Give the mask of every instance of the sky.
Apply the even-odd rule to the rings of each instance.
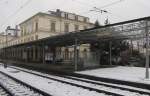
[[[48,12],[46,11],[51,10],[56,11],[54,10],[59,9],[68,12],[74,13],[88,17],[89,17],[91,22],[93,23],[97,20],[101,23],[99,24],[103,24],[107,17],[110,23],[115,23],[130,20],[138,18],[150,16],[150,11],[149,13],[150,7],[150,0],[0,0],[0,32],[4,32],[7,26],[11,26],[14,27],[14,26],[19,24],[30,17],[39,12]],[[109,13],[103,13],[92,11],[90,11],[94,9],[94,7],[98,8],[102,10],[105,10]]]

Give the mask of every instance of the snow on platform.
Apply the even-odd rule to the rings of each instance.
[[[149,80],[145,79],[145,68],[139,67],[131,67],[117,66],[119,67],[107,68],[102,68],[90,70],[82,71],[76,73],[84,74],[89,75],[90,75],[98,77],[102,77],[114,79],[128,81],[137,82],[141,83],[150,84],[150,78]],[[150,71],[150,69],[148,70]],[[150,72],[148,73],[150,74]]]

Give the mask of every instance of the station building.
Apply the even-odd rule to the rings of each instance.
[[[110,65],[112,65],[112,60],[116,60],[116,61],[120,58],[122,58],[122,62],[127,63],[126,59],[133,56],[132,51],[133,53],[133,49],[132,45],[128,42],[135,40],[133,41],[141,40],[147,38],[148,41],[148,35],[145,36],[144,32],[148,33],[149,31],[150,17],[145,17],[117,23],[92,28],[93,24],[85,21],[82,21],[83,24],[82,27],[77,27],[76,25],[77,21],[74,20],[76,23],[68,23],[64,23],[63,27],[59,25],[59,27],[64,29],[64,31],[58,31],[58,34],[56,29],[57,23],[57,21],[52,21],[49,19],[44,19],[45,16],[50,16],[44,13],[44,17],[40,15],[34,15],[39,17],[37,18],[39,19],[35,19],[36,23],[35,21],[32,26],[35,26],[29,28],[25,23],[31,20],[34,16],[32,17],[20,24],[21,29],[20,33],[21,37],[20,35],[16,40],[19,40],[19,43],[11,43],[15,45],[9,45],[4,48],[0,49],[0,58],[4,61],[11,61],[11,63],[25,64],[29,66],[35,66],[39,68],[40,69],[48,69],[52,68],[55,70],[69,70],[67,69],[76,70],[80,70],[80,68],[97,67],[101,65],[103,63],[105,65],[108,61]],[[102,47],[98,45],[106,45],[106,43],[108,48],[104,47],[106,50],[101,51],[100,47]],[[86,25],[91,27],[89,29],[85,29],[83,30],[78,28],[82,28]],[[62,17],[61,19],[69,17],[69,15],[58,15],[61,16],[65,16],[67,17]],[[40,30],[44,29],[50,30],[44,33],[44,31],[39,32],[41,31]],[[58,10],[57,11],[53,13],[53,12],[50,14],[55,14],[62,11]],[[39,22],[44,22],[45,26]],[[107,61],[107,62],[103,62],[101,63],[101,60]],[[115,52],[113,55],[112,53],[115,48]],[[78,21],[78,24],[81,23],[81,21]],[[29,31],[29,29],[31,30],[36,30],[34,31]],[[42,35],[42,33],[46,34],[48,35]],[[73,28],[74,30],[68,31]],[[145,24],[141,24],[142,21]],[[46,25],[46,22],[50,22],[48,23]],[[120,47],[123,43],[123,48],[122,46]],[[114,42],[118,42],[117,44]],[[114,45],[119,45],[119,48],[118,46]],[[39,37],[42,36],[43,38]],[[66,24],[71,24],[68,26],[69,25]],[[71,28],[69,26],[72,26]],[[13,42],[13,40],[10,41]],[[47,26],[46,28],[44,27]]]
[[[66,34],[80,32],[80,30],[82,30],[89,29],[94,27],[94,24],[91,23],[88,17],[78,15],[74,13],[65,12],[58,9],[56,11],[40,12],[31,17],[19,24],[20,29],[17,34],[17,37],[7,41],[7,47],[16,46],[14,45],[24,44],[36,41],[42,40],[42,39],[51,37],[60,36]],[[45,45],[44,43],[44,56],[40,47],[34,45],[32,46],[28,46],[27,48],[23,49],[21,47],[17,49],[17,52],[20,52],[15,55],[14,53],[10,54],[11,55],[16,58],[20,57],[20,60],[34,62],[38,62],[42,61],[42,63],[47,64],[53,63],[53,61],[59,61],[63,61],[64,64],[69,64],[73,63],[74,59],[74,45],[58,46],[57,47],[55,46]],[[77,52],[79,60],[78,61],[83,64],[84,61],[89,67],[92,62],[93,64],[93,60],[90,58],[96,58],[96,55],[90,52],[90,44],[81,44],[77,46],[77,48],[78,52]],[[42,60],[44,57],[44,63]],[[99,63],[96,63],[96,67],[98,64]],[[19,50],[23,50],[24,51],[19,51]],[[58,41],[53,41],[56,42]],[[55,56],[55,60],[54,59]]]

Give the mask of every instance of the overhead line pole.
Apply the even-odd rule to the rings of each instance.
[[[146,40],[146,65],[145,66],[146,70],[145,75],[146,79],[149,79],[149,36],[148,32],[149,34],[148,29],[148,21],[145,21],[145,26],[146,24],[145,28]]]
[[[110,60],[110,65],[112,65],[112,41],[109,41],[109,51],[110,59],[109,62]]]
[[[78,39],[76,37],[75,41],[74,50],[74,61],[75,71],[79,70],[78,69],[78,54],[77,52],[78,48],[77,50],[78,44]]]
[[[6,39],[5,42],[5,46],[4,51],[5,55],[4,58],[5,56],[4,60],[5,58],[4,63],[4,68],[7,68],[7,61],[6,63],[7,59],[6,61],[7,57],[7,48],[6,50],[7,46],[7,43],[8,39],[7,41],[8,37],[7,38],[9,27],[7,27],[7,29],[5,31],[6,38],[4,39]]]

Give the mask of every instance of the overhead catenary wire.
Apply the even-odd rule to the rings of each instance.
[[[87,14],[93,12],[91,11],[96,12],[101,12],[99,13],[103,14],[101,13],[110,14],[118,18],[124,18],[122,19],[127,18],[116,14],[115,14],[103,9],[103,8],[112,6],[121,2],[125,0],[119,0],[105,5],[100,7],[94,7],[96,6],[85,4],[87,3],[79,2],[78,0],[74,0],[72,1],[77,1],[78,3],[83,4],[89,7],[89,6],[93,8],[94,9],[89,9],[91,10],[87,11],[80,14]],[[108,20],[108,15],[107,18]]]
[[[125,0],[119,0],[114,2],[113,2],[100,7],[97,8],[102,8],[109,7],[116,4],[121,2]],[[94,6],[88,3],[82,2],[78,0],[71,0],[74,1],[82,5],[89,7],[93,7],[93,8],[97,6]]]
[[[15,12],[7,17],[6,20],[4,20],[0,26],[2,27],[3,26],[7,23],[9,23],[7,22],[11,19],[19,12],[31,2],[33,0],[27,0],[24,4],[19,7]]]
[[[0,0],[0,3],[4,2],[2,1],[4,0]],[[7,0],[7,1],[8,1],[9,0]],[[5,0],[5,2],[6,2],[6,1]]]
[[[118,18],[124,18],[122,19],[126,18],[117,14],[115,14],[107,10],[99,9],[101,8],[93,7],[95,8],[89,11],[92,11],[102,13],[106,13],[111,14]]]
[[[94,6],[88,3],[82,2],[78,0],[71,0],[85,6],[89,7],[93,7]]]
[[[87,3],[76,0],[71,0],[74,1],[75,1],[81,4],[89,7],[89,6],[93,8],[101,9],[102,8],[109,7],[116,4],[121,2],[125,0],[121,0],[110,3],[103,6],[99,7],[94,6]],[[87,12],[92,12],[90,10]],[[85,11],[84,13],[86,13]]]
[[[13,19],[14,15],[15,17],[17,13],[18,13],[29,4],[32,0],[27,0],[24,4],[19,7],[14,13],[8,16],[6,20],[3,21],[5,22],[2,22],[1,26],[0,24],[1,27],[5,25],[7,23],[8,23],[9,20]],[[57,6],[59,6],[57,7],[64,6],[65,0],[62,1],[64,2],[60,2]],[[56,10],[58,8],[53,8],[55,9],[50,9],[52,10]],[[15,25],[17,22],[16,20]],[[10,19],[10,17],[11,17],[11,18]]]
[[[64,6],[66,4],[66,0],[64,0],[61,2],[57,5],[55,6],[57,7],[49,10],[54,10],[58,9],[58,6],[60,8]]]
[[[125,0],[119,0],[114,2],[113,2],[109,4],[104,5],[104,6],[99,7],[97,8],[102,8],[109,7],[113,5],[115,5]]]

